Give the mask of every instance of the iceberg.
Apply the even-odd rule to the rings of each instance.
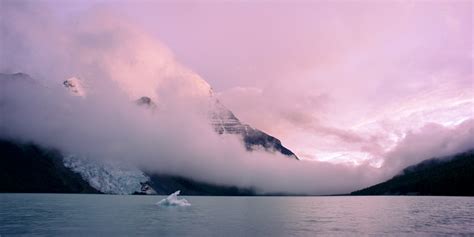
[[[156,203],[157,205],[162,206],[191,206],[191,204],[185,199],[179,199],[178,196],[180,194],[180,190],[178,190],[167,197]]]

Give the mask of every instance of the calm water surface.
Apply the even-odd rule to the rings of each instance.
[[[189,207],[160,207],[155,205],[163,196],[128,196],[72,194],[0,194],[0,236],[18,235],[93,236],[133,235],[172,236],[351,236],[367,235],[376,236],[450,236],[455,235],[474,236],[474,198],[464,197],[185,197],[193,205]]]

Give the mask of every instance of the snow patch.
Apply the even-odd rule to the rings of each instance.
[[[85,97],[86,95],[86,87],[84,83],[81,79],[75,77],[71,77],[63,82],[63,84],[71,93],[72,94],[76,96]]]

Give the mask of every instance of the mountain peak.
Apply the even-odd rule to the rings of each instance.
[[[85,97],[87,93],[86,94],[85,86],[84,82],[80,79],[76,77],[71,77],[63,82],[63,84],[71,93],[72,94],[76,96]]]
[[[151,98],[146,96],[143,96],[139,98],[140,99],[135,100],[135,103],[140,106],[145,106],[145,107],[153,109],[156,108],[156,105]]]

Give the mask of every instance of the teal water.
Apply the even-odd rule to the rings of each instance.
[[[154,236],[333,236],[357,236],[361,235],[378,236],[433,236],[474,235],[474,198],[466,197],[397,197],[393,196],[367,197],[193,197],[184,197],[193,205],[189,207],[160,207],[154,204],[163,198],[162,196],[132,196],[69,194],[0,194],[0,236],[16,235],[63,236],[133,236],[137,235]]]

